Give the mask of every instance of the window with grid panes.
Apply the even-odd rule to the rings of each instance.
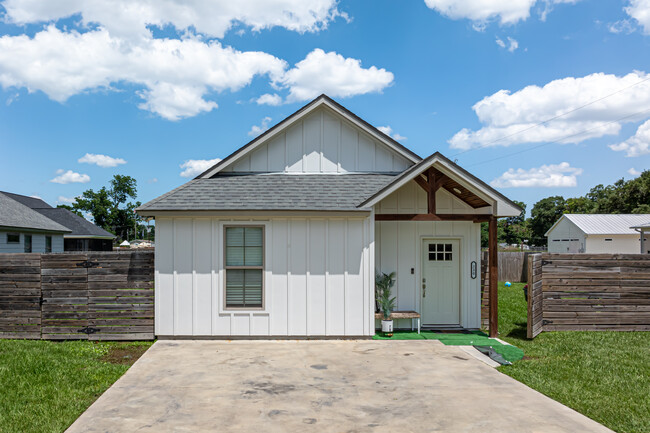
[[[225,308],[263,308],[263,277],[264,255],[264,228],[260,226],[226,226],[225,231]]]

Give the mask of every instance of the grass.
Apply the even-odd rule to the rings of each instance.
[[[499,291],[499,324],[500,338],[524,350],[525,358],[511,365],[499,367],[500,371],[618,432],[633,433],[650,432],[650,332],[583,332],[571,331],[542,333],[533,340],[526,340],[526,304],[522,290],[523,284],[514,284],[509,289],[500,284]]]
[[[89,406],[126,371],[129,367],[152,343],[148,342],[115,343],[103,342],[77,341],[60,342],[20,340],[0,340],[0,432],[6,433],[21,432],[63,432]]]

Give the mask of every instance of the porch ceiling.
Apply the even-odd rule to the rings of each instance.
[[[475,209],[490,206],[486,201],[457,182],[434,167],[432,168],[436,179],[444,179],[441,184],[441,188],[443,188],[470,206]]]

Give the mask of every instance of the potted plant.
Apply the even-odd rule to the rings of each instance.
[[[382,324],[382,332],[389,333],[393,333],[393,321],[390,316],[395,307],[395,297],[391,297],[391,290],[395,283],[395,271],[389,274],[383,273],[376,276],[376,299],[378,299],[379,306],[383,315]]]

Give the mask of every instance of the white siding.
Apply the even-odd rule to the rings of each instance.
[[[271,172],[316,173],[381,172],[400,172],[409,167],[412,163],[349,122],[325,108],[321,108],[303,119],[229,167],[224,168],[223,172]]]
[[[640,234],[638,233],[635,235],[588,235],[586,238],[586,253],[595,254],[602,253],[615,254],[613,253],[630,254],[640,254]],[[650,237],[646,233],[646,240]]]
[[[548,251],[551,253],[580,253],[585,252],[586,245],[584,232],[580,229],[572,222],[566,218],[562,218],[549,234],[547,238],[548,246]]]
[[[45,253],[45,236],[52,236],[52,252],[63,252],[63,235],[59,234],[28,233],[19,233],[20,238],[20,242],[16,244],[12,243],[7,243],[7,233],[18,233],[14,231],[6,232],[8,231],[0,231],[0,253],[24,253],[24,238],[25,234],[32,236],[32,253]]]
[[[421,247],[423,239],[431,238],[444,239],[459,239],[461,255],[460,270],[460,286],[461,326],[468,328],[480,328],[480,274],[475,280],[470,277],[471,262],[475,261],[480,271],[480,225],[471,222],[382,221],[376,222],[375,235],[375,256],[376,272],[396,272],[395,294],[398,310],[411,310],[420,311],[422,254]],[[415,182],[410,182],[376,205],[376,213],[427,213],[426,194]],[[438,213],[462,214],[475,213],[474,209],[461,201],[445,190],[439,190],[436,197]],[[395,324],[400,327],[411,327],[410,319]]]
[[[371,261],[372,238],[370,218],[273,218],[241,220],[187,217],[183,218],[156,218],[157,249],[156,260],[156,335],[273,336],[372,335],[374,329],[371,325],[373,292]],[[223,226],[230,224],[246,224],[265,225],[265,304],[263,310],[237,311],[225,309],[223,303]]]

